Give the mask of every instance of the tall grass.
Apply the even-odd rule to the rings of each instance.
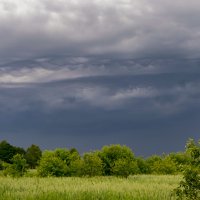
[[[175,199],[172,194],[172,190],[176,187],[182,176],[173,176],[165,175],[167,176],[149,175],[139,175],[137,176],[132,176],[126,179],[111,177],[78,178],[47,178],[27,177],[15,179],[15,178],[4,177],[0,177],[0,200],[166,200]]]

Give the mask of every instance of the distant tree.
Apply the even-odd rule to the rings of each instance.
[[[136,159],[136,160],[138,168],[139,171],[137,171],[141,174],[150,174],[151,172],[150,166],[149,166],[147,162],[144,158],[139,157],[137,158]]]
[[[25,150],[23,148],[17,147],[11,145],[5,140],[4,140],[0,142],[0,160],[1,160],[7,163],[12,163],[11,159],[12,159],[14,155],[19,154],[23,155],[25,154]]]
[[[115,164],[116,161],[120,159],[125,160],[127,160],[127,162],[130,162],[134,160],[134,155],[130,148],[126,146],[116,145],[112,145],[108,146],[104,146],[100,152],[99,151],[99,155],[102,161],[103,161],[104,171],[104,175],[113,175],[113,171],[112,169]]]
[[[42,156],[39,162],[39,165],[37,169],[39,176],[45,177],[49,176],[53,176],[57,177],[66,176],[68,172],[68,168],[64,160],[63,160],[52,151],[45,151]]]
[[[147,159],[147,163],[148,163],[150,168],[150,172],[154,174],[175,174],[177,171],[176,163],[168,156],[165,155],[162,157],[155,155],[153,156],[152,156]]]
[[[70,151],[68,149],[64,148],[59,148],[55,149],[53,153],[54,153],[56,157],[60,158],[66,165],[69,165],[70,163]]]
[[[37,166],[40,159],[42,155],[42,152],[40,148],[39,147],[39,146],[33,144],[29,147],[28,148],[26,152],[25,157],[30,168],[36,168],[36,166]]]
[[[178,152],[176,153],[170,153],[169,156],[171,160],[173,160],[176,165],[177,171],[179,172],[183,172],[185,168],[186,169],[190,164],[191,160],[191,158],[188,152]]]
[[[94,152],[90,152],[92,153],[88,153],[84,154],[83,159],[83,175],[86,175],[91,177],[92,176],[98,176],[102,175],[103,171],[103,165],[102,161],[99,156]]]
[[[21,154],[18,154],[14,155],[12,159],[11,158],[12,164],[5,163],[4,168],[4,173],[5,175],[9,175],[15,177],[20,177],[24,175],[27,171],[27,165],[26,160]]]
[[[133,161],[126,159],[119,159],[115,161],[113,166],[112,169],[112,174],[116,176],[123,177],[127,178],[130,174],[137,174],[139,171],[139,169],[137,165],[137,162],[132,160]]]
[[[18,154],[23,155],[23,157],[26,153],[26,152],[23,148],[19,147],[17,147],[13,146],[15,151],[15,155]]]
[[[84,162],[82,158],[74,160],[70,163],[69,168],[69,176],[75,176],[73,177],[79,176],[77,177],[84,176],[84,173],[87,171],[85,170],[84,172]]]
[[[83,175],[83,170],[84,162],[79,153],[75,148],[73,148],[69,150],[70,154],[69,157],[69,161],[70,161],[68,165],[69,167],[69,176],[83,176],[84,174]]]

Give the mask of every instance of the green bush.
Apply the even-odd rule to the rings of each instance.
[[[148,166],[149,164],[150,172],[153,174],[173,174],[177,173],[177,168],[176,163],[168,156],[166,156],[162,157],[158,156],[154,155],[156,156],[152,156],[149,158],[147,160]]]
[[[185,170],[183,180],[181,181],[179,186],[175,191],[177,195],[177,199],[182,200],[180,199],[195,200],[200,200],[200,174],[199,176],[200,170],[200,141],[197,143],[195,143],[193,139],[189,139],[186,146],[186,152],[189,153],[189,154],[191,158],[190,166],[189,168]]]
[[[79,177],[84,175],[84,163],[83,159],[79,158],[81,159],[77,159],[71,162],[69,166],[69,175],[72,176],[76,177],[77,176]]]
[[[35,166],[37,166],[40,159],[42,155],[42,151],[40,150],[39,146],[32,144],[27,150],[25,156],[25,157],[30,168],[33,169],[37,167]]]
[[[139,169],[137,165],[137,162],[135,161],[124,159],[119,159],[115,161],[113,166],[112,169],[112,173],[113,175],[127,178],[130,174],[137,174],[139,171]]]
[[[18,154],[17,154],[11,159],[12,163],[13,164],[5,163],[4,164],[4,172],[3,170],[4,175],[9,176],[7,175],[14,177],[20,177],[24,175],[27,171],[27,165],[26,160],[22,155]]]
[[[187,169],[184,173],[184,180],[181,181],[179,187],[176,189],[175,190],[177,197],[178,200],[186,199],[189,200],[200,200],[200,175],[199,175],[197,170],[193,169]]]
[[[128,161],[129,162],[133,160],[134,160],[134,155],[132,151],[129,147],[125,146],[117,145],[112,145],[108,146],[104,146],[100,152],[99,151],[99,155],[102,161],[103,161],[104,171],[104,175],[113,175],[113,169],[112,169],[115,164],[116,161],[120,159],[124,160],[124,159]]]
[[[88,176],[99,176],[103,174],[103,165],[102,161],[97,154],[98,153],[86,153],[83,158],[83,175]]]
[[[39,177],[40,176],[45,177],[49,176],[53,176],[57,177],[66,176],[68,172],[68,168],[66,164],[62,159],[55,155],[56,154],[52,151],[45,151],[42,156],[37,169]]]

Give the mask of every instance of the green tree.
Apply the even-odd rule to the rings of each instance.
[[[83,159],[80,158],[80,159],[73,160],[70,164],[69,167],[69,175],[74,177],[75,176],[79,176],[77,177],[84,176],[84,163]]]
[[[23,155],[25,154],[25,150],[22,148],[13,146],[10,144],[5,140],[4,140],[0,142],[0,160],[1,160],[7,163],[12,163],[11,159],[12,159],[14,155],[19,154]]]
[[[190,153],[184,152],[178,152],[176,153],[170,153],[169,156],[171,160],[173,160],[176,165],[177,171],[179,172],[183,172],[185,168],[186,168],[190,165],[191,159],[191,158],[189,154]]]
[[[127,178],[130,174],[137,174],[139,171],[139,167],[138,169],[137,163],[136,161],[132,161],[127,159],[119,159],[115,161],[113,166],[112,169],[112,173],[113,175]]]
[[[39,146],[33,144],[29,147],[28,148],[26,152],[25,157],[30,168],[34,169],[37,166],[40,159],[42,155],[42,152],[40,148],[39,147]]]
[[[39,165],[37,169],[39,176],[45,177],[49,176],[53,176],[57,177],[66,176],[68,172],[68,168],[64,160],[63,160],[52,151],[45,151],[42,156],[39,162]]]
[[[26,160],[21,154],[18,154],[14,155],[12,159],[11,158],[12,164],[5,164],[4,167],[5,167],[4,172],[5,175],[9,175],[15,177],[20,177],[24,175],[27,171],[27,165]]]
[[[174,161],[172,159],[171,160],[169,156],[164,157],[160,162],[155,162],[154,165],[155,169],[154,167],[156,173],[159,174],[175,174],[177,171],[176,165]]]
[[[139,157],[137,158],[136,159],[136,160],[139,172],[138,170],[138,172],[141,174],[150,174],[151,170],[150,167],[147,162],[144,158]]]
[[[103,161],[104,171],[104,175],[111,175],[113,174],[113,170],[112,169],[115,164],[116,161],[120,159],[124,159],[128,161],[129,162],[133,160],[134,160],[134,155],[130,148],[126,146],[116,145],[111,145],[109,146],[104,146],[100,152],[99,151],[99,155],[102,161]]]
[[[90,152],[92,153],[88,153],[84,154],[83,159],[83,175],[90,176],[90,177],[93,176],[98,176],[102,175],[103,171],[103,165],[102,161],[99,156],[94,152]]]
[[[186,151],[191,157],[190,167],[187,167],[184,172],[184,176],[182,181],[181,181],[179,186],[175,191],[177,195],[177,199],[200,200],[200,174],[199,176],[200,170],[200,140],[197,144],[193,139],[189,139],[186,145]]]

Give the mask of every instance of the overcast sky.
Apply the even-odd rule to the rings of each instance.
[[[178,0],[174,1],[148,0],[61,0],[54,1],[47,0],[0,0],[0,140],[6,139],[14,145],[27,147],[33,143],[40,145],[44,149],[52,149],[56,147],[75,147],[81,152],[98,149],[104,145],[120,143],[131,147],[136,154],[145,156],[183,150],[187,139],[191,137],[195,139],[200,139],[200,1],[194,0]]]

